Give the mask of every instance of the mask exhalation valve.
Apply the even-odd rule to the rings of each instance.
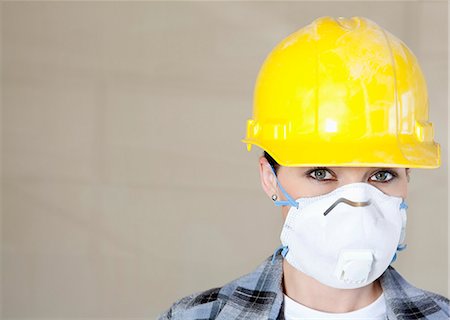
[[[336,269],[335,274],[338,278],[346,283],[355,283],[353,284],[362,283],[367,281],[369,274],[371,270],[373,259],[373,255],[371,250],[347,250],[341,252],[339,256],[338,263]]]

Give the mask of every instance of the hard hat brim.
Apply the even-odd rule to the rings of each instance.
[[[324,141],[320,143],[307,143],[294,140],[277,141],[276,143],[269,141],[258,141],[247,139],[240,140],[248,145],[254,145],[268,152],[275,161],[283,166],[291,167],[298,166],[303,167],[326,166],[361,167],[417,168],[432,169],[440,167],[440,145],[436,143],[431,143],[423,145],[411,144],[412,145],[393,143],[389,144],[384,141],[377,142],[364,140],[351,142],[340,143]]]

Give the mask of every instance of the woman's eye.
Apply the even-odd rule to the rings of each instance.
[[[393,179],[394,177],[394,175],[388,171],[380,171],[376,173],[370,178],[371,181],[382,182],[387,182]]]
[[[332,178],[332,176],[328,170],[324,169],[317,169],[313,171],[310,174],[311,177],[317,180],[327,180],[331,178]]]

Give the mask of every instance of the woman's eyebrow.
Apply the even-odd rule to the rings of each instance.
[[[323,166],[312,166],[308,167],[301,167],[301,169],[305,170],[305,171],[313,169],[326,169],[332,171],[338,171],[346,169],[350,167]],[[404,168],[392,167],[367,167],[367,170],[364,171],[369,172],[371,172],[379,170],[390,170],[397,171]]]

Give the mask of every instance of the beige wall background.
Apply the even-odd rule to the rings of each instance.
[[[253,86],[259,67],[274,45],[289,34],[320,16],[367,16],[402,39],[418,57],[428,82],[431,120],[435,125],[436,138],[442,145],[442,167],[435,170],[412,170],[409,195],[408,248],[394,265],[414,285],[448,296],[448,165],[447,34],[448,10],[446,1],[396,2],[33,2],[5,2],[1,3],[2,53],[2,228],[1,267],[2,319],[49,319],[154,318],[177,299],[190,293],[222,285],[254,269],[279,245],[281,214],[260,188],[257,163],[260,150],[249,153],[240,141],[245,132],[245,122],[251,115]]]

